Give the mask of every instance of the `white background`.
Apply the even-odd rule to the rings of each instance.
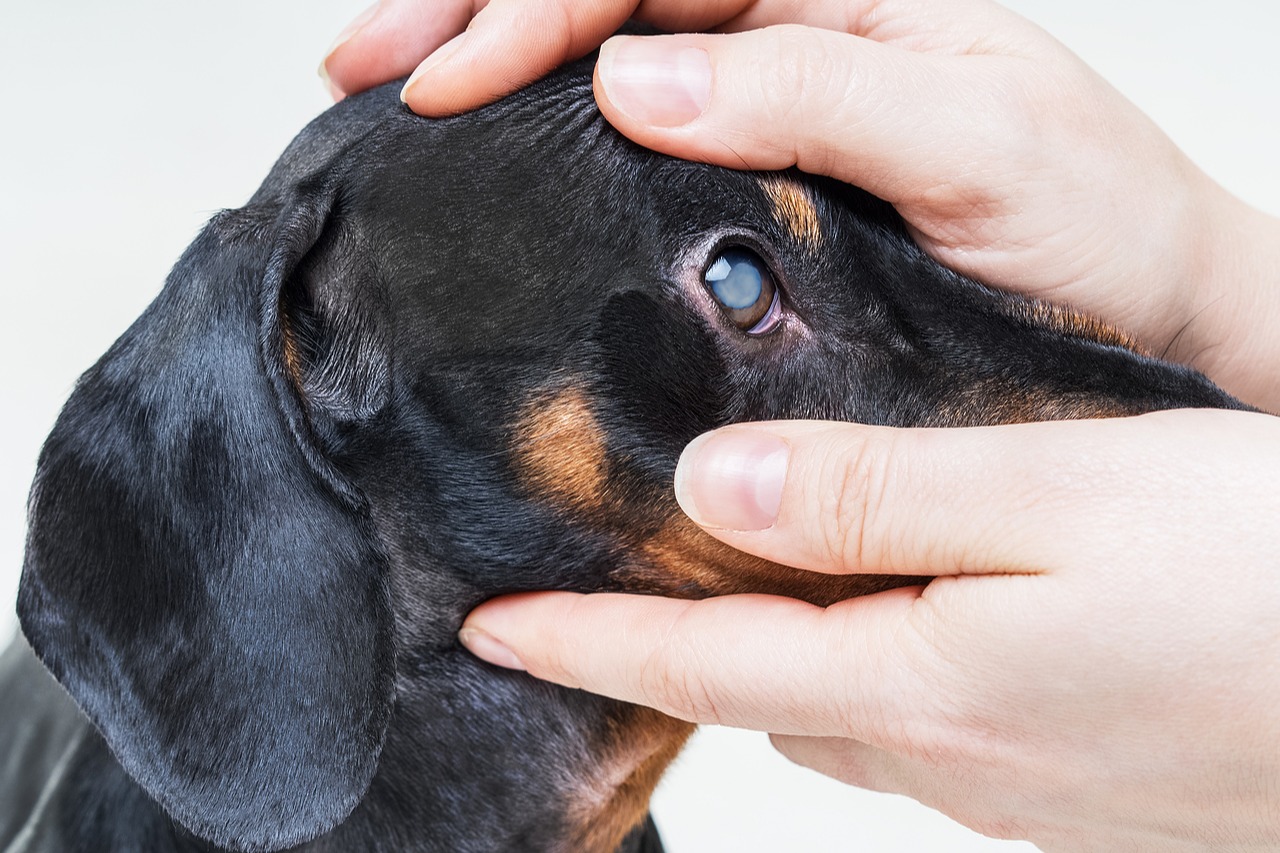
[[[41,3],[4,0],[0,26],[0,366],[0,643],[13,627],[12,605],[22,554],[24,503],[37,452],[76,376],[96,359],[157,292],[168,269],[211,212],[243,203],[291,137],[328,102],[313,70],[332,36],[360,10],[357,0],[229,0],[199,4],[141,0]],[[1157,120],[1209,173],[1246,200],[1274,213],[1280,210],[1280,58],[1275,55],[1280,6],[1251,0],[1221,0],[1212,6],[1190,0],[1019,0],[1010,4],[1065,41]],[[656,811],[671,853],[714,851],[1026,851],[1031,845],[986,840],[903,798],[855,791],[795,767],[773,753],[762,735],[712,729],[700,734],[657,793]]]

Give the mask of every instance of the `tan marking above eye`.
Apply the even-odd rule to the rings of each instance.
[[[762,188],[772,204],[774,218],[785,227],[792,237],[809,248],[816,248],[821,244],[822,234],[819,217],[815,203],[807,188],[796,182],[778,177],[770,177],[760,180]]]
[[[597,421],[588,394],[578,387],[569,386],[536,395],[527,402],[518,421],[512,449],[520,477],[530,491],[547,499],[561,509],[580,512],[599,507],[605,500],[607,465],[605,434]]]

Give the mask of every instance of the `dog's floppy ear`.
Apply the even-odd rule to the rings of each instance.
[[[291,377],[281,300],[300,268],[329,269],[314,256],[331,214],[327,202],[293,203],[285,214],[253,208],[216,216],[179,262],[156,301],[76,386],[41,454],[30,504],[29,538],[18,603],[23,630],[39,656],[101,731],[120,763],[181,826],[221,846],[248,851],[278,850],[311,839],[343,821],[365,793],[375,771],[393,700],[393,643],[384,561],[360,497],[315,447]],[[369,401],[356,394],[347,402],[367,413]]]

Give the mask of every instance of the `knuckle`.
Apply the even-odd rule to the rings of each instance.
[[[1030,826],[1026,821],[1013,815],[997,814],[975,815],[973,822],[973,828],[982,835],[999,840],[1018,840],[1028,838],[1032,833]]]
[[[875,748],[852,739],[818,738],[769,734],[773,748],[794,764],[816,771],[850,785],[866,789],[885,789],[884,773]]]
[[[638,688],[644,703],[675,717],[693,722],[718,724],[721,719],[719,710],[707,685],[699,676],[690,659],[692,650],[679,640],[669,639],[656,648],[645,660],[640,670]]]
[[[913,201],[947,219],[968,221],[1008,217],[1025,195],[1025,187],[1046,179],[1045,168],[1054,162],[1045,154],[1053,149],[1065,130],[1076,132],[1061,123],[1068,112],[1059,104],[1062,85],[1043,69],[1026,60],[1004,57],[992,59],[962,81],[973,91],[982,91],[981,97],[968,98],[956,108],[948,119],[955,141],[953,152],[963,166],[953,169],[946,182],[932,182],[920,187]]]
[[[921,626],[919,615],[879,626],[874,632],[865,627],[857,645],[868,650],[870,681],[879,687],[877,702],[868,704],[853,692],[845,696],[845,733],[893,753],[943,766],[964,753],[968,729],[958,724],[968,719],[969,709],[964,698],[964,677],[957,678],[948,664],[938,654],[928,628]]]
[[[820,507],[818,516],[824,523],[820,543],[831,563],[853,569],[874,569],[887,568],[889,554],[887,522],[889,514],[889,497],[894,454],[892,439],[876,437],[861,441],[852,452],[845,451],[836,465],[827,466],[833,477],[830,489],[826,490],[828,505]]]
[[[770,120],[793,128],[798,140],[796,145],[808,154],[798,154],[812,161],[829,159],[822,151],[826,148],[818,142],[833,110],[843,98],[848,84],[842,63],[826,40],[809,27],[794,25],[778,25],[764,29],[754,48],[759,54],[753,64],[764,71],[757,75],[757,96]]]
[[[583,683],[583,668],[579,662],[581,654],[573,634],[565,631],[545,634],[544,639],[536,645],[530,655],[529,650],[523,649],[521,659],[537,677],[550,679],[558,683],[578,687]],[[590,624],[591,614],[583,599],[576,599],[569,607],[565,620],[569,625]]]
[[[1034,831],[1033,825],[1023,817],[1013,814],[1002,804],[992,802],[992,791],[980,791],[972,789],[949,791],[935,798],[933,806],[959,823],[987,837],[1002,840],[1018,840],[1030,838]]]
[[[795,25],[778,25],[766,29],[762,50],[767,53],[761,66],[770,70],[761,78],[768,87],[765,92],[781,105],[792,105],[799,97],[829,85],[836,69],[835,60],[823,42],[809,28]]]

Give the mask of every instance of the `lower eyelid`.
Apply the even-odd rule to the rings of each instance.
[[[776,286],[775,287],[771,303],[762,319],[751,328],[746,330],[746,334],[754,336],[761,336],[773,331],[780,324],[782,315],[780,293]]]

